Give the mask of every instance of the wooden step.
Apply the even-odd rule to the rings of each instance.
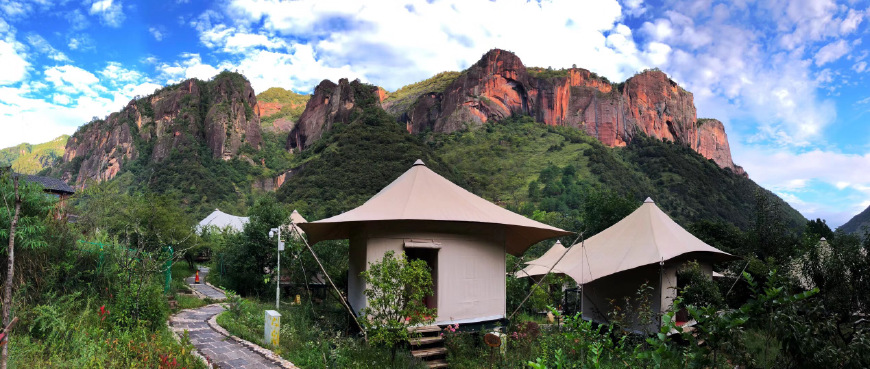
[[[436,343],[443,341],[443,337],[439,336],[435,336],[433,337],[427,337],[411,338],[408,340],[411,345],[418,346],[431,344]]]
[[[409,327],[407,328],[409,332],[418,333],[423,333],[440,332],[441,330],[440,326],[435,325],[431,325],[429,326],[423,326]]]
[[[442,355],[447,353],[447,349],[443,347],[433,347],[435,348],[420,349],[411,351],[412,356],[418,358],[424,358],[438,355]]]
[[[448,368],[448,364],[445,360],[441,359],[437,359],[439,360],[427,361],[426,364],[428,368]]]

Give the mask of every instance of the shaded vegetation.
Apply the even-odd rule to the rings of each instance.
[[[838,228],[838,229],[843,231],[847,233],[859,233],[866,234],[870,233],[870,205],[868,208],[856,215],[847,222]]]

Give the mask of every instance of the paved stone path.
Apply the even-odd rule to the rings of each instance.
[[[297,368],[291,363],[279,357],[272,352],[254,344],[231,335],[216,323],[216,316],[227,309],[221,304],[211,304],[200,308],[183,310],[170,318],[169,325],[172,331],[181,336],[187,331],[191,342],[196,348],[200,355],[205,357],[208,362],[219,368],[242,369],[288,368],[293,369]],[[190,277],[186,280],[195,290],[205,296],[215,299],[224,299],[225,295],[218,289],[205,283],[193,284],[194,278]],[[200,268],[200,275],[201,281],[208,272],[208,268]]]
[[[193,276],[186,278],[186,282],[190,287],[203,296],[216,300],[224,300],[226,297],[223,291],[220,290],[209,284],[205,283],[205,278],[209,272],[209,267],[199,267],[200,275],[200,279],[201,283],[198,284],[194,283],[195,279],[195,276]]]

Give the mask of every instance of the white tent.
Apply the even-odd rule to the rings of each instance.
[[[438,308],[436,324],[468,323],[497,320],[505,317],[505,253],[520,255],[533,243],[571,233],[518,215],[485,200],[452,183],[426,167],[419,159],[411,168],[361,206],[334,217],[300,225],[312,243],[330,239],[349,239],[348,299],[356,312],[367,306],[364,291],[366,287],[360,275],[371,263],[378,262],[387,251],[404,252],[409,258],[424,260],[432,271],[434,295],[426,298],[427,306]]]
[[[557,240],[555,244],[539,258],[525,263],[526,267],[513,275],[517,278],[534,277],[549,274],[547,272],[561,274],[558,270],[558,266],[551,271],[552,264],[548,265],[537,265],[538,260],[545,258],[552,260],[558,260],[564,254],[567,249]]]
[[[244,227],[249,221],[249,217],[243,217],[231,215],[223,212],[216,208],[215,211],[210,214],[198,224],[197,231],[200,231],[208,227],[215,227],[219,229],[229,229],[238,232],[243,231]]]
[[[572,246],[553,272],[566,274],[583,287],[583,316],[594,320],[606,322],[611,301],[634,296],[644,282],[654,288],[653,297],[655,302],[651,306],[655,313],[660,314],[667,310],[676,296],[677,279],[676,272],[686,261],[697,261],[704,272],[712,277],[712,262],[736,260],[738,258],[708,245],[685,230],[658,208],[648,197],[642,206],[619,222],[585,241]],[[534,260],[530,264],[549,267],[562,255],[553,254]]]

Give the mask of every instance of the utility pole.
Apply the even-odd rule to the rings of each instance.
[[[277,253],[276,279],[276,310],[280,309],[279,308],[280,290],[280,252],[284,250],[284,244],[281,240],[281,228],[280,226],[277,228],[272,228],[269,233],[269,236],[272,237],[277,233],[278,242]]]

